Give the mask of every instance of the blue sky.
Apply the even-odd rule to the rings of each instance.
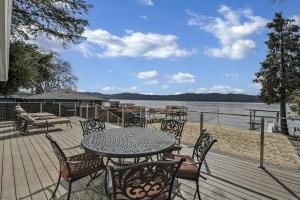
[[[50,42],[44,41],[39,43],[46,44],[48,48],[58,51],[62,57],[71,63],[74,74],[79,78],[77,85],[79,91],[90,91],[106,93],[134,92],[152,94],[176,94],[189,92],[202,93],[213,92],[259,94],[259,85],[252,84],[253,76],[259,69],[260,65],[266,54],[266,47],[264,42],[267,38],[267,31],[264,27],[265,23],[273,18],[275,12],[282,11],[284,16],[296,18],[299,25],[300,19],[300,0],[288,0],[272,4],[270,0],[251,0],[247,1],[227,0],[219,1],[181,0],[92,0],[88,2],[94,6],[86,17],[89,21],[90,25],[86,30],[84,34],[88,39],[77,45],[70,45],[68,49],[62,50],[55,41]]]

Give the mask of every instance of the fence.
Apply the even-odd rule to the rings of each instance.
[[[101,105],[93,104],[95,105],[84,104],[86,105],[79,105],[74,102],[10,102],[4,103],[0,102],[0,121],[13,121],[16,114],[14,110],[16,105],[20,105],[26,112],[31,113],[44,112],[48,112],[60,117],[75,117],[75,116],[87,119],[94,118],[98,118],[103,120],[103,121],[121,126],[123,123],[122,116],[118,116],[115,114],[109,111]]]
[[[300,159],[295,150],[299,142],[293,146],[291,143],[291,138],[281,133],[280,122],[283,118],[276,117],[269,115],[256,115],[255,118],[251,115],[243,114],[212,112],[188,111],[188,118],[186,122],[182,138],[182,142],[186,144],[194,144],[201,132],[205,129],[215,137],[218,141],[214,147],[215,151],[221,152],[239,157],[250,159],[257,163],[260,167],[264,168],[264,163],[268,163],[296,168],[300,168]],[[290,135],[300,138],[298,132],[294,132],[300,125],[300,120],[296,118],[287,117],[289,131]],[[154,127],[159,128],[158,119],[153,123],[148,123],[147,127]],[[152,122],[151,115],[147,115],[147,121]],[[163,114],[158,114],[160,120],[165,118]]]

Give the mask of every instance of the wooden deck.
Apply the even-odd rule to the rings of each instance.
[[[31,130],[31,135],[21,137],[18,133],[4,133],[0,135],[0,195],[1,199],[29,199],[38,200],[49,199],[53,190],[58,177],[58,162],[51,148],[49,143],[41,130]],[[231,157],[215,153],[209,153],[207,157],[207,161],[211,174],[208,173],[203,166],[203,174],[208,180],[200,180],[201,191],[202,199],[226,200],[231,199],[262,199],[281,200],[300,199],[300,174],[298,170],[292,172],[268,168],[265,170],[258,168],[256,164]],[[105,196],[103,180],[103,176],[96,180],[86,189],[87,178],[74,183],[71,199],[109,199]],[[82,137],[78,119],[73,119],[73,129],[63,125],[51,129],[50,134],[65,148],[77,145],[80,143]],[[184,181],[180,180],[179,189],[174,188],[179,196],[173,197],[176,199],[194,199],[195,187],[194,182]],[[65,199],[67,190],[67,184],[63,183],[59,188],[57,195],[57,199]],[[68,151],[68,155],[79,153],[80,149]],[[108,129],[114,126],[107,125]]]

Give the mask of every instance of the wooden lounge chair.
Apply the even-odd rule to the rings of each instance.
[[[65,124],[70,125],[71,129],[72,127],[70,119],[66,118],[59,117],[59,118],[43,120],[37,120],[32,117],[26,113],[22,113],[18,115],[18,118],[16,124],[16,129],[21,132],[22,135],[28,134],[28,127],[29,125],[38,127],[42,127],[46,129],[48,131],[49,126],[52,126],[58,124]]]
[[[54,114],[46,112],[32,113],[28,113],[20,106],[16,106],[15,108],[16,112],[20,114],[22,113],[26,113],[32,117],[38,119],[47,119],[54,118],[58,117],[54,115]]]

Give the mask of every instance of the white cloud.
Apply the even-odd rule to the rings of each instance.
[[[154,85],[159,84],[159,80],[155,79],[153,80],[152,80],[145,82],[145,84],[150,85]]]
[[[125,32],[127,34],[131,34],[135,32],[131,29],[126,29]]]
[[[77,90],[76,88],[77,92],[86,92],[86,90],[78,88]]]
[[[116,88],[112,86],[105,86],[107,87],[103,87],[102,90],[103,91],[107,92],[110,91],[114,91]]]
[[[71,46],[66,46],[66,48],[63,47],[63,42],[60,40],[54,37],[47,37],[44,35],[38,35],[37,37],[33,38],[32,38],[28,41],[29,43],[38,45],[41,49],[47,51],[61,52],[65,50],[67,50],[65,49]]]
[[[230,79],[235,80],[238,78],[239,78],[240,74],[238,73],[227,73],[226,72],[225,77]]]
[[[127,88],[121,88],[113,86],[105,86],[107,87],[103,87],[102,90],[102,91],[107,92],[129,92],[137,90],[137,88],[138,87],[134,86]]]
[[[155,93],[151,92],[145,92],[147,93],[142,93],[140,94],[149,95],[153,95]]]
[[[294,19],[297,25],[300,26],[300,16],[296,15],[295,15],[290,18]]]
[[[183,94],[182,92],[175,92],[174,95],[178,95]]]
[[[197,93],[208,93],[208,89],[206,88],[202,88],[204,87],[200,88],[199,88],[194,91]]]
[[[153,6],[154,4],[152,0],[139,0],[140,4],[147,6]]]
[[[91,46],[86,43],[81,43],[76,47],[78,51],[82,53],[84,57],[92,57],[93,55],[93,50],[92,46]]]
[[[195,76],[193,74],[187,73],[177,72],[179,73],[174,74],[169,77],[170,81],[170,82],[179,83],[194,83],[196,80]]]
[[[250,86],[248,87],[256,88],[254,89],[260,90],[262,88],[261,84],[257,83],[252,83],[248,85]]]
[[[147,18],[147,16],[145,15],[141,15],[140,18],[144,20],[148,19]]]
[[[169,88],[169,85],[164,85],[160,88],[164,90]]]
[[[124,90],[133,91],[137,90],[137,87],[135,86],[133,86],[127,89]]]
[[[205,88],[203,87],[196,89],[190,89],[191,92],[198,93],[218,93],[225,94],[230,93],[237,94],[241,94],[245,93],[245,91],[241,89],[237,88],[233,88],[228,86],[222,85],[215,85],[217,86],[213,86],[209,88]]]
[[[141,79],[151,79],[157,77],[158,75],[157,71],[153,70],[151,71],[139,72],[137,75],[138,78]]]
[[[254,34],[259,32],[265,26],[268,21],[262,17],[253,15],[252,10],[248,9],[238,10],[234,10],[227,6],[221,5],[218,11],[222,17],[212,17],[203,15],[199,15],[187,10],[188,15],[191,17],[188,22],[188,25],[192,26],[196,26],[203,30],[212,34],[218,39],[221,46],[216,48],[207,47],[205,51],[207,55],[219,58],[240,59],[244,58],[248,54],[257,46],[254,41],[250,39],[250,36]],[[241,19],[245,19],[243,23]]]
[[[241,89],[237,88],[233,88],[228,86],[220,85],[216,85],[218,86],[214,86],[210,88],[208,92],[211,93],[223,93],[221,94],[233,93],[238,94],[245,93],[245,91]]]
[[[95,45],[101,48],[101,52],[95,53],[99,57],[144,57],[150,59],[158,58],[162,59],[169,58],[182,57],[186,57],[190,56],[195,53],[195,50],[191,50],[191,51],[179,48],[177,41],[177,36],[169,34],[165,35],[153,33],[149,33],[133,32],[132,30],[126,31],[126,35],[121,37],[114,35],[109,32],[105,30],[101,29],[89,30],[88,28],[83,35],[88,39],[84,42],[88,45]]]

